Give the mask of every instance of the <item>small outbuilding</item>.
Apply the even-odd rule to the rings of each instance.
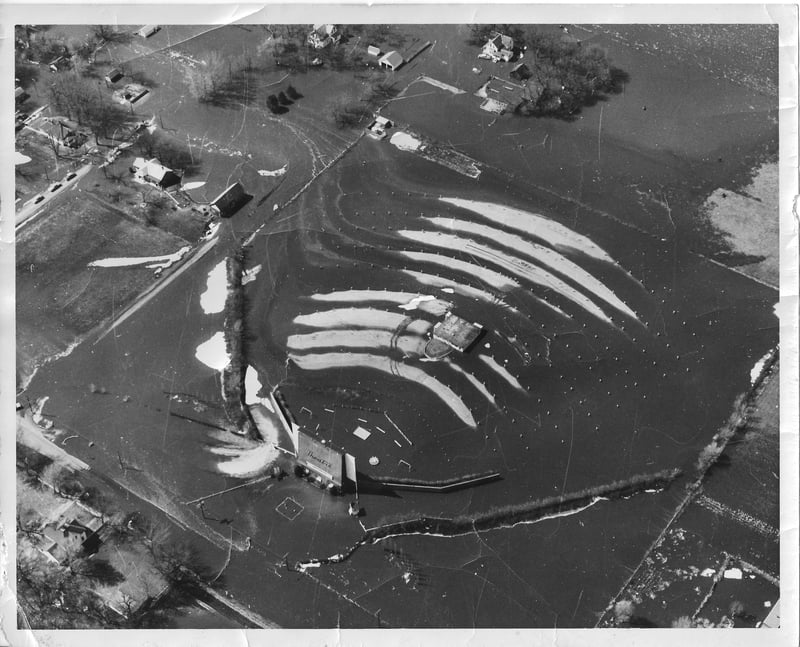
[[[113,84],[120,80],[124,77],[123,73],[117,68],[114,68],[108,72],[105,76],[105,81],[110,84]]]
[[[400,53],[396,51],[392,51],[387,53],[379,59],[379,65],[394,71],[401,67],[404,63],[404,59]]]
[[[139,36],[146,39],[152,36],[160,30],[160,25],[145,25],[137,32]]]
[[[379,47],[372,45],[371,45],[367,47],[367,52],[369,56],[377,57],[381,55],[381,51]]]
[[[15,103],[18,104],[25,102],[30,96],[22,87],[15,87]]]

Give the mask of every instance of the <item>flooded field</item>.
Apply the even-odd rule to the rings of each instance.
[[[261,197],[224,226],[230,239],[267,222],[245,246],[245,398],[269,442],[258,443],[230,434],[222,405],[220,371],[229,361],[224,332],[226,241],[109,334],[83,343],[66,359],[42,367],[24,393],[34,402],[46,399],[41,415],[75,436],[70,451],[203,538],[197,545],[236,599],[284,627],[513,627],[593,627],[666,524],[696,474],[697,456],[726,422],[737,398],[751,387],[751,368],[778,344],[777,291],[697,254],[695,240],[676,234],[673,207],[681,233],[693,231],[687,222],[724,173],[743,177],[774,135],[772,98],[747,95],[752,107],[694,140],[685,131],[672,139],[678,149],[686,142],[686,159],[652,141],[628,151],[623,135],[624,110],[605,116],[609,134],[601,152],[597,106],[585,112],[580,123],[504,119],[491,126],[470,94],[443,89],[435,83],[437,102],[397,101],[386,113],[439,141],[448,141],[477,161],[479,174],[462,174],[422,157],[407,139],[361,140],[290,203],[275,211],[268,198],[289,163],[282,200],[316,174],[348,140],[319,126],[325,150],[294,151],[255,143],[235,165]],[[335,497],[296,477],[269,479],[269,468],[291,443],[266,395],[277,386],[298,423],[353,455],[364,481],[408,478],[439,481],[490,471],[501,476],[489,483],[444,494],[366,486],[359,494],[362,517],[347,515],[351,496]],[[475,515],[675,468],[685,475],[667,487],[616,500],[599,499],[563,515],[450,537],[428,532],[393,536],[347,553],[369,530],[398,517]],[[428,351],[429,335],[448,312],[483,327],[475,346],[434,358]],[[227,142],[257,141],[264,114],[244,109]],[[202,143],[205,127],[228,112],[209,106],[189,135]],[[313,131],[311,109],[301,108],[281,128]],[[741,151],[738,162],[724,158],[725,173],[705,159],[710,150]],[[732,124],[755,125],[735,146],[725,138]],[[155,74],[171,74],[174,61],[164,59]],[[669,115],[656,136],[671,140]],[[713,611],[729,602],[722,587]],[[639,103],[635,84],[623,100]],[[522,123],[531,131],[510,144]],[[734,102],[741,90],[724,88]],[[337,564],[308,563],[332,557]],[[672,68],[663,74],[678,85]]]
[[[264,267],[246,287],[252,308],[247,324],[248,356],[265,388],[279,386],[297,419],[355,455],[361,471],[370,476],[409,476],[433,481],[493,468],[502,474],[498,483],[446,495],[361,496],[367,527],[397,513],[452,515],[571,491],[676,466],[690,473],[697,454],[726,419],[735,397],[749,388],[751,368],[776,341],[775,292],[661,241],[617,225],[606,224],[601,235],[573,227],[505,189],[505,181],[489,172],[472,181],[383,142],[365,141],[312,186],[292,208],[290,229],[257,235],[248,251],[247,265]],[[51,395],[44,410],[95,447],[77,451],[119,473],[118,456],[131,465],[147,465],[146,474],[120,474],[135,492],[156,486],[163,505],[181,518],[199,511],[180,504],[266,472],[271,452],[227,438],[219,402],[218,370],[225,363],[219,309],[209,305],[219,261],[210,254],[188,288],[167,291],[157,302],[172,304],[159,321],[136,318],[98,343],[76,348],[69,364],[54,364],[33,381],[29,396]],[[346,502],[321,494],[306,484],[285,481],[209,499],[196,522],[217,546],[228,542],[219,520],[227,520],[239,544],[247,538],[268,557],[236,552],[232,560],[270,571],[286,553],[289,561],[328,557],[352,545],[362,531],[345,513]],[[557,560],[561,544],[577,549],[565,524],[591,527],[580,549],[593,557],[576,575],[574,590],[600,600],[635,562],[675,503],[678,486],[667,492],[641,495],[649,501],[599,503],[594,511],[474,538],[510,564],[521,550],[502,538],[510,534],[529,545],[549,526],[572,539],[550,546]],[[425,335],[447,309],[484,326],[486,332],[472,351],[429,362],[423,353]],[[441,614],[415,620],[399,611],[381,616],[392,625],[449,622],[446,610],[481,596],[475,574],[464,572],[463,599],[443,601]],[[570,573],[548,571],[537,576],[537,588],[558,616],[567,613],[556,600]],[[348,593],[345,574],[352,566],[328,566],[311,575],[342,594]],[[504,616],[510,624],[547,626],[554,616],[519,612]],[[634,518],[639,529],[623,550],[606,524],[623,526]],[[384,586],[369,591],[367,609],[384,608],[397,592]],[[302,510],[291,522],[273,510],[289,496]],[[73,377],[75,365],[108,393],[99,395]],[[583,601],[571,620],[578,627],[591,622],[591,609]],[[455,559],[464,540],[428,538],[424,542],[447,544]],[[490,607],[474,617],[479,624],[498,621]],[[151,340],[144,355],[133,348],[144,338]],[[359,426],[370,433],[363,439],[352,433]],[[445,582],[428,576],[433,591]],[[373,171],[365,183],[364,165]]]

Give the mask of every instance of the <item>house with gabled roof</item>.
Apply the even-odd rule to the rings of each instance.
[[[166,189],[181,183],[181,176],[173,170],[162,165],[156,157],[146,162],[143,158],[136,158],[133,163],[131,170],[135,175],[136,179],[152,184],[162,189]]]
[[[487,59],[497,62],[502,60],[506,62],[512,59],[514,55],[514,43],[513,38],[495,31],[489,38],[478,56]]]
[[[337,26],[332,24],[314,24],[311,32],[309,32],[307,39],[308,44],[315,49],[323,49],[329,45],[337,43],[341,37],[338,30]]]
[[[42,530],[43,540],[41,547],[46,556],[59,563],[63,562],[73,555],[90,555],[96,552],[102,543],[99,534],[105,524],[100,515],[74,501],[65,507],[54,521],[46,525]]]

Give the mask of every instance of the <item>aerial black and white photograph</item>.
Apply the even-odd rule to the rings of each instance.
[[[660,21],[581,22],[576,10],[564,20],[440,21],[377,23],[368,11],[331,7],[292,23],[263,18],[206,24],[140,24],[153,10],[113,23],[7,24],[8,58],[14,58],[13,197],[3,194],[11,239],[14,337],[5,368],[4,409],[15,401],[15,451],[9,428],[3,444],[7,492],[3,529],[14,606],[1,622],[20,636],[66,629],[501,629],[622,631],[700,629],[763,630],[761,644],[783,644],[781,611],[797,607],[796,566],[786,559],[781,512],[786,465],[796,470],[796,433],[783,424],[786,371],[797,382],[796,309],[785,301],[786,262],[797,270],[797,242],[781,244],[783,165],[796,163],[797,142],[784,149],[784,128],[796,134],[796,105],[781,102],[785,17],[796,59],[796,7],[776,5],[753,20],[688,21],[663,11]]]

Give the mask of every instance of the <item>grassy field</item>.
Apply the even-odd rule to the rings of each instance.
[[[19,232],[16,243],[17,288],[18,374],[23,379],[44,357],[62,351],[78,337],[121,309],[154,280],[153,270],[142,267],[91,268],[88,263],[107,257],[148,256],[173,253],[188,243],[185,239],[146,224],[94,195],[79,190],[58,197],[45,212]]]

